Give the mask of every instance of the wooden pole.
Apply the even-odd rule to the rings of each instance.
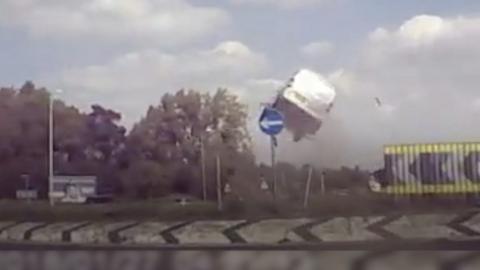
[[[54,98],[51,94],[49,97],[49,122],[48,129],[49,135],[48,133],[49,149],[49,192],[48,196],[51,207],[55,205],[55,202],[53,198],[53,184],[54,166],[53,164],[54,160],[53,151],[54,145],[53,147],[54,142],[53,138],[54,134],[53,127],[53,120]]]
[[[277,180],[276,165],[275,144],[275,140],[274,136],[271,136],[271,162],[273,177],[273,197],[275,202],[277,198]]]
[[[206,201],[207,199],[206,179],[205,158],[205,154],[204,143],[203,137],[200,138],[201,150],[201,165],[202,183],[202,190],[203,200]]]
[[[304,201],[304,207],[305,209],[308,208],[309,199],[311,183],[313,171],[313,167],[311,166],[309,166],[308,176],[307,178],[305,190]]]
[[[321,194],[324,195],[326,191],[325,184],[325,173],[322,169],[320,180],[321,184]]]
[[[216,155],[216,160],[217,184],[217,202],[218,210],[221,211],[223,210],[222,194],[221,181],[221,162],[219,154]]]

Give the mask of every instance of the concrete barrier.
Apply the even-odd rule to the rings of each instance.
[[[325,219],[282,219],[219,221],[167,222],[139,222],[135,221],[113,222],[87,222],[71,223],[65,222],[53,223],[31,222],[0,222],[0,241],[25,241],[61,243],[93,244],[160,245],[171,244],[202,245],[255,244],[307,243],[379,241],[408,240],[423,240],[446,239],[454,240],[473,239],[480,239],[480,212],[467,212],[455,215],[447,214],[407,215],[360,217],[337,217]]]

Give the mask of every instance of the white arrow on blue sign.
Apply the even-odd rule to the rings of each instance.
[[[284,126],[284,119],[282,114],[276,110],[272,108],[265,108],[259,120],[259,125],[261,130],[268,135],[269,135],[273,136],[278,134],[283,130]]]

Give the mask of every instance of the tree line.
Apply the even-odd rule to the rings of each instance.
[[[205,175],[207,198],[212,199],[216,196],[215,167],[215,157],[220,156],[222,163],[221,169],[222,183],[231,186],[232,196],[242,200],[248,198],[265,198],[265,191],[260,188],[261,174],[269,181],[271,172],[268,165],[257,165],[253,154],[251,141],[247,128],[247,108],[236,95],[225,89],[219,89],[214,93],[203,93],[193,90],[180,90],[173,94],[167,93],[160,98],[158,104],[149,107],[142,118],[129,131],[121,124],[122,114],[99,104],[92,105],[89,111],[85,112],[58,99],[53,100],[54,175],[93,175],[97,177],[100,187],[108,187],[118,196],[141,199],[160,197],[176,193],[188,194],[198,197],[202,197],[202,171]],[[32,184],[45,199],[48,191],[48,135],[50,93],[44,88],[38,88],[31,82],[27,82],[20,88],[8,87],[0,88],[0,198],[13,198],[17,189],[23,188],[22,176],[28,175]],[[283,162],[279,167],[284,179],[280,181],[286,196],[295,197],[300,195],[306,168],[299,168]]]

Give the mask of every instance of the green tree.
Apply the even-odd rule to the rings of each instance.
[[[50,95],[45,88],[36,88],[33,83],[27,82],[20,89],[0,88],[0,176],[0,197],[14,197],[16,189],[23,187],[22,174],[28,174],[33,185],[40,189],[42,196],[46,196],[48,188],[48,147],[49,103]],[[125,128],[119,125],[120,114],[99,106],[92,106],[92,112],[87,114],[81,112],[73,106],[68,106],[60,100],[54,100],[54,173],[58,175],[83,175],[87,174],[100,176],[101,180],[114,181],[118,166],[125,150]]]
[[[118,171],[125,159],[124,154],[126,150],[126,129],[120,125],[121,115],[113,110],[106,109],[99,105],[92,105],[90,113],[81,113],[74,107],[67,107],[60,101],[56,101],[54,109],[55,151],[55,168],[56,174],[67,175],[94,175],[98,177],[101,185],[115,186],[118,187],[119,183]]]
[[[158,181],[174,181],[160,186],[169,186],[173,188],[172,192],[185,192],[193,194],[201,194],[201,150],[203,145],[207,162],[209,194],[214,195],[214,161],[217,154],[221,156],[225,177],[235,172],[235,163],[240,156],[246,159],[253,160],[250,139],[246,126],[247,112],[245,105],[240,103],[237,96],[224,89],[220,89],[214,94],[201,94],[192,90],[180,90],[175,95],[165,94],[162,98],[159,105],[150,107],[145,117],[133,127],[128,140],[128,150],[133,160],[147,160],[162,164],[164,170],[174,171],[175,177],[167,179],[158,176]]]
[[[1,192],[3,197],[11,197],[15,196],[15,190],[23,186],[20,175],[29,174],[33,182],[38,184],[43,196],[46,192],[47,158],[47,145],[48,139],[47,135],[48,111],[48,92],[44,89],[36,89],[32,82],[27,82],[20,89],[8,88],[4,88],[0,89],[0,176]]]

